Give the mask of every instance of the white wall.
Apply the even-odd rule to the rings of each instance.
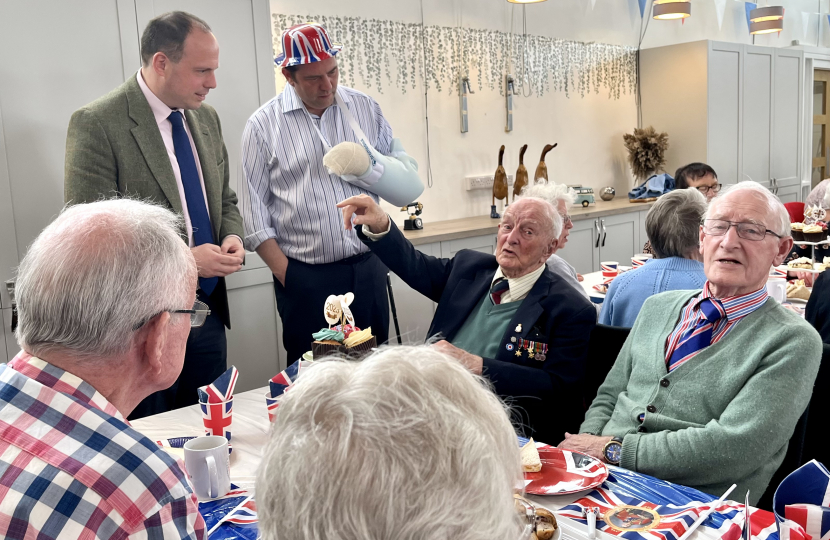
[[[635,96],[625,93],[616,101],[604,93],[566,98],[563,93],[551,93],[541,97],[514,97],[514,131],[504,133],[504,97],[486,88],[481,92],[474,83],[475,94],[469,97],[469,133],[459,133],[459,101],[456,93],[429,91],[430,151],[434,184],[418,199],[425,204],[425,222],[487,214],[491,197],[488,191],[465,191],[464,176],[494,173],[499,145],[506,144],[505,167],[509,175],[516,171],[519,150],[522,144],[530,144],[524,161],[532,176],[543,145],[556,142],[560,145],[547,156],[550,177],[560,182],[579,183],[597,188],[612,185],[620,198],[633,186],[621,137],[637,125]],[[590,0],[554,0],[526,7],[528,33],[585,42],[593,41],[637,47],[641,23],[637,0],[597,0],[592,10]],[[705,39],[750,43],[742,1],[725,0],[723,23],[719,29],[714,0],[693,0],[693,16],[684,22],[649,20],[642,46],[646,48]],[[506,31],[522,32],[522,8],[502,0],[422,0],[425,25],[458,26]],[[426,179],[426,130],[423,86],[404,95],[390,85],[382,94],[361,85],[358,77],[356,88],[372,95],[380,104],[395,133],[421,165],[422,178]],[[271,0],[272,13],[362,17],[421,23],[421,3],[372,0]],[[801,11],[818,11],[818,1],[785,0],[785,31],[779,36],[757,36],[756,45],[789,46],[792,38],[816,44],[816,21],[823,22],[822,41],[830,41],[830,30],[825,16],[813,15],[806,36],[802,32]],[[390,208],[400,224],[405,214]],[[278,91],[282,90],[282,76],[276,75]],[[667,86],[689,83],[683,81],[667,81]],[[825,11],[830,0],[821,0]]]

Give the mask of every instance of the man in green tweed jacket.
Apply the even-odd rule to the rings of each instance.
[[[767,296],[765,287],[771,265],[780,264],[792,248],[788,213],[777,198],[756,182],[740,182],[712,202],[699,232],[707,282],[702,291],[672,291],[647,299],[624,346],[587,413],[578,435],[567,435],[559,447],[585,452],[613,464],[720,496],[733,482],[739,486],[731,497],[740,501],[748,489],[752,504],[759,500],[784,458],[795,425],[808,404],[821,357],[822,345],[819,335],[805,320]]]
[[[216,86],[215,72],[219,63],[218,42],[204,21],[185,12],[170,12],[150,20],[141,38],[142,69],[115,90],[78,110],[72,115],[67,134],[65,165],[65,199],[68,204],[84,203],[112,197],[128,197],[156,203],[182,216],[186,230],[182,234],[197,262],[200,288],[197,298],[211,312],[202,326],[191,330],[182,375],[170,389],[151,395],[134,410],[132,419],[196,403],[198,399],[196,388],[212,382],[226,369],[227,346],[224,326],[231,327],[224,277],[240,269],[245,252],[241,240],[243,229],[236,196],[229,186],[229,163],[218,116],[214,109],[203,102],[209,91]],[[193,309],[207,309],[200,304]]]

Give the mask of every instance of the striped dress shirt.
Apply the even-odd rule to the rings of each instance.
[[[710,345],[715,344],[726,336],[742,319],[762,306],[769,298],[765,287],[747,294],[719,299],[714,299],[709,290],[709,284],[707,280],[701,293],[691,299],[683,309],[681,319],[667,338],[666,343],[665,358],[667,366],[672,355],[680,343],[680,339],[688,329],[696,325],[702,316],[699,306],[704,299],[711,298],[720,311],[725,312],[725,316],[718,320],[714,326]],[[690,354],[674,364],[672,369],[676,369],[699,353],[702,349]]]
[[[357,142],[357,138],[336,103],[327,108],[317,121],[312,118],[291,85],[286,85],[284,91],[257,110],[249,119],[243,134],[242,149],[242,164],[246,185],[239,189],[245,232],[245,248],[254,250],[267,239],[273,238],[288,257],[310,264],[323,264],[341,260],[369,250],[358,238],[354,229],[345,231],[342,215],[336,204],[351,196],[367,194],[378,200],[377,196],[344,181],[340,177],[328,173],[323,164],[325,149],[315,126],[315,121],[331,147],[346,141]],[[386,156],[390,153],[392,131],[379,106],[371,97],[350,88],[338,86],[337,91],[375,149]]]
[[[8,364],[0,364],[0,537],[7,539],[138,539],[161,538],[199,540],[206,538],[204,520],[198,512],[197,500],[187,484],[181,465],[152,441],[131,428],[119,411],[93,387],[76,376],[31,355],[21,353]]]

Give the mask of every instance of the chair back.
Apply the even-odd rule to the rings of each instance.
[[[809,405],[799,420],[790,441],[786,456],[780,467],[771,480],[757,507],[772,511],[773,496],[775,491],[784,478],[802,465],[814,459],[824,464],[830,464],[830,450],[824,440],[826,435],[825,420],[820,412],[826,409],[825,397],[830,390],[830,345],[823,343],[822,357]],[[812,409],[813,415],[808,414]]]
[[[798,223],[803,222],[804,216],[805,203],[801,202],[788,202],[784,204],[790,217],[790,221],[794,223]]]
[[[597,394],[599,387],[604,381],[608,373],[612,367],[630,332],[630,328],[619,327],[597,324],[592,331],[589,341],[585,380],[583,388],[583,404],[586,411]]]

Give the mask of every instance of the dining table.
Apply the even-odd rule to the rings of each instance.
[[[231,433],[232,451],[229,456],[231,481],[240,488],[248,490],[255,495],[256,474],[268,441],[271,424],[268,418],[265,396],[269,391],[267,385],[259,388],[234,394]],[[205,434],[201,411],[198,404],[131,421],[131,426],[155,442],[181,437],[200,436]],[[584,496],[583,492],[564,495],[547,496],[527,495],[528,499],[534,504],[555,512]],[[560,527],[556,540],[588,540],[588,527],[578,521],[560,516],[558,520]],[[687,540],[721,539],[721,535],[714,528],[700,527]],[[614,536],[598,530],[595,537],[611,540]],[[176,457],[183,458],[183,449],[168,449]],[[618,468],[606,465],[612,474]],[[223,538],[220,534],[211,538]]]

